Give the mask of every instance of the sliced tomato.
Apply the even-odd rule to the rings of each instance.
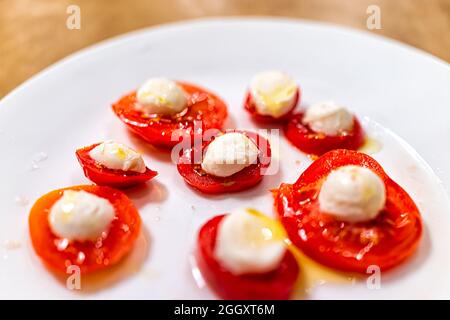
[[[111,107],[116,114],[128,127],[132,131],[151,144],[158,147],[171,148],[181,141],[185,138],[189,138],[200,130],[215,129],[221,129],[227,116],[227,108],[225,103],[216,95],[204,89],[187,83],[177,82],[188,95],[188,105],[185,111],[173,117],[153,115],[146,115],[141,111],[136,109],[137,100],[135,91],[123,97]],[[198,129],[194,126],[194,122],[198,123]],[[194,133],[194,128],[197,129]]]
[[[29,219],[29,228],[32,244],[39,257],[54,271],[66,273],[67,266],[74,265],[79,266],[81,273],[89,273],[109,267],[119,262],[131,249],[140,232],[141,220],[137,210],[129,198],[122,192],[105,186],[87,185],[81,185],[52,191],[43,196],[35,202],[30,212]],[[105,238],[100,238],[96,241],[76,242],[78,241],[68,242],[60,238],[53,233],[48,222],[48,216],[51,208],[62,195],[65,190],[85,191],[106,199],[114,206],[116,216],[109,229]]]
[[[295,146],[302,151],[309,154],[319,156],[329,151],[336,149],[344,149],[355,150],[362,146],[364,142],[365,134],[363,129],[360,123],[356,117],[354,117],[354,123],[352,131],[344,133],[339,135],[333,136],[323,134],[312,131],[307,125],[304,125],[302,121],[304,113],[297,113],[292,116],[284,128],[284,132],[287,139]]]
[[[93,182],[99,185],[104,185],[117,188],[127,188],[147,181],[153,178],[157,175],[157,172],[146,168],[146,171],[143,173],[128,171],[110,169],[100,164],[90,157],[89,152],[94,148],[100,144],[98,143],[77,150],[76,153],[77,158],[84,172],[85,176]]]
[[[219,177],[208,174],[201,167],[201,163],[196,163],[195,159],[195,155],[203,155],[207,147],[214,139],[214,137],[209,141],[205,142],[200,148],[193,148],[186,150],[180,158],[177,167],[180,174],[188,184],[204,193],[212,194],[216,194],[241,191],[249,188],[259,183],[263,179],[264,171],[270,165],[271,157],[271,150],[268,140],[253,132],[227,130],[225,134],[229,132],[239,132],[244,134],[256,144],[260,151],[257,163],[253,164],[234,174],[228,177]]]
[[[244,108],[248,111],[255,120],[259,122],[265,123],[282,122],[288,120],[291,116],[295,108],[298,104],[301,98],[301,93],[300,89],[297,89],[296,95],[293,103],[290,110],[285,114],[280,117],[276,118],[272,116],[259,114],[257,110],[251,94],[250,92],[247,92],[244,104]]]
[[[217,233],[221,221],[226,215],[221,215],[215,217],[207,222],[201,229],[198,236],[197,259],[197,263],[202,275],[214,291],[223,299],[289,299],[295,285],[299,272],[299,268],[296,260],[290,251],[287,251],[278,268],[271,272],[262,274],[234,275],[225,269],[217,260],[214,255]]]
[[[378,266],[381,270],[387,270],[399,264],[412,254],[418,246],[422,231],[422,220],[417,207],[406,191],[388,177],[380,165],[374,159],[367,155],[359,152],[348,150],[335,150],[327,153],[314,162],[302,174],[294,184],[282,184],[279,189],[274,191],[275,206],[281,221],[285,227],[292,242],[307,255],[319,262],[330,267],[345,271],[365,273],[370,265]],[[380,214],[372,221],[351,224],[347,222],[340,221],[320,211],[318,196],[324,178],[333,170],[346,165],[356,165],[366,167],[375,172],[384,182],[386,190],[386,205]]]

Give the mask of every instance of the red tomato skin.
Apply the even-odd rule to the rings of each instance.
[[[339,270],[366,274],[369,266],[377,266],[383,271],[389,270],[402,262],[416,250],[421,238],[422,230],[422,221],[418,208],[408,194],[399,185],[389,178],[380,165],[370,156],[354,151],[341,149],[328,152],[311,164],[294,184],[282,184],[274,193],[276,211],[292,242],[307,255],[322,264]],[[371,169],[383,179],[386,189],[386,206],[375,220],[353,224],[339,221],[320,211],[317,198],[323,180],[333,169],[349,164],[363,166]]]
[[[288,120],[291,116],[296,107],[300,103],[301,97],[301,91],[298,87],[294,101],[290,110],[285,114],[280,117],[276,118],[272,116],[268,115],[262,115],[258,113],[250,91],[247,92],[246,97],[244,103],[244,109],[248,111],[254,120],[261,123],[269,123],[284,122]]]
[[[336,149],[343,149],[356,150],[363,145],[365,137],[364,131],[358,119],[354,116],[354,125],[352,131],[344,135],[331,136],[314,132],[307,126],[302,123],[304,112],[293,114],[289,121],[284,127],[284,132],[286,137],[295,147],[308,154],[319,156],[329,151]]]
[[[105,186],[87,185],[80,185],[52,191],[38,199],[31,209],[29,217],[29,230],[32,244],[37,254],[50,269],[58,273],[66,274],[67,266],[74,265],[80,267],[81,274],[87,274],[107,268],[120,262],[131,249],[140,232],[141,226],[141,220],[137,210],[129,198],[123,192]],[[62,195],[65,190],[83,190],[107,199],[111,202],[116,212],[116,216],[110,227],[106,238],[100,239],[96,242],[70,242],[66,248],[57,249],[57,242],[62,240],[52,232],[48,221],[48,217],[51,207]],[[84,260],[80,260],[80,255],[84,255]]]
[[[89,152],[101,143],[97,143],[77,150],[76,155],[86,177],[98,185],[109,186],[115,188],[128,188],[149,181],[157,175],[157,172],[146,168],[146,171],[143,173],[128,171],[110,169],[98,163],[90,157]]]
[[[249,300],[256,299],[269,300],[267,299],[280,300],[288,299],[294,289],[299,273],[299,267],[297,262],[291,252],[287,251],[278,268],[272,272],[263,274],[234,275],[221,266],[214,256],[214,251],[219,224],[226,215],[221,215],[215,217],[207,222],[201,229],[198,236],[197,259],[197,265],[207,283],[222,299],[233,300]]]
[[[209,129],[221,129],[227,116],[227,106],[218,96],[204,89],[194,85],[181,82],[177,82],[185,91],[188,95],[188,108],[186,113],[175,118],[167,117],[145,117],[142,112],[135,108],[137,100],[135,91],[123,97],[117,102],[112,105],[112,109],[122,122],[126,124],[129,129],[144,140],[157,147],[165,149],[170,149],[180,142],[185,138],[192,138],[194,131],[194,121],[199,121],[202,130],[205,131]],[[179,134],[178,139],[171,135],[178,131]]]
[[[195,148],[186,151],[179,160],[177,167],[180,174],[189,185],[203,193],[210,194],[219,194],[237,192],[248,189],[258,184],[263,178],[261,171],[270,166],[271,152],[269,141],[261,136],[255,133],[236,130],[231,130],[231,132],[240,132],[245,134],[249,138],[258,146],[267,146],[262,152],[264,159],[263,164],[259,159],[257,163],[249,166],[229,177],[218,177],[210,175],[202,171],[200,164],[193,164],[191,160],[196,152]],[[202,155],[206,148],[212,140],[202,144]]]

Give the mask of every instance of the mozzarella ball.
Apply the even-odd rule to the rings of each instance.
[[[251,214],[244,209],[234,211],[234,212],[224,217],[219,226],[214,253],[216,258],[222,266],[235,275],[248,274],[257,274],[270,272],[277,268],[284,256],[286,249],[282,240],[273,238],[271,230],[264,225],[263,220]]]
[[[98,145],[89,152],[89,156],[97,162],[102,165],[110,169],[116,170],[131,171],[140,173],[144,173],[146,171],[146,167],[143,159],[141,154],[126,146],[122,144],[112,141],[107,141]]]
[[[255,75],[250,82],[250,93],[254,103],[256,110],[258,114],[271,116],[275,118],[279,118],[289,112],[294,107],[298,86],[290,76],[278,71],[267,71]]]
[[[335,217],[339,220],[350,222],[360,222],[369,221],[377,217],[385,205],[386,199],[386,192],[384,182],[378,175],[368,168],[352,165],[348,165],[339,168],[331,172],[325,179],[321,187],[319,195],[319,200],[320,210]]]
[[[257,162],[259,150],[255,143],[242,133],[232,132],[230,133],[226,133],[217,137],[208,145],[201,164],[202,169],[207,173],[214,176],[223,177],[227,177],[232,175]]]
[[[138,107],[146,113],[149,114],[154,114],[171,116],[179,113],[187,107],[187,101],[186,94],[182,88],[175,82],[171,80],[163,78],[151,78],[142,85],[137,92]]]
[[[113,220],[115,215],[115,211],[113,205],[106,199],[84,191],[65,190],[60,199],[56,201],[50,210],[48,219],[50,227],[54,234],[61,238],[67,239],[71,241],[94,241],[103,236],[103,233],[108,231],[109,227]]]
[[[348,132],[353,129],[354,121],[353,115],[345,108],[331,101],[326,101],[313,105],[309,108],[306,111],[303,118],[303,123],[309,126],[311,130],[328,135],[333,136]]]

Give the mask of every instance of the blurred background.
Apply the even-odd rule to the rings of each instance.
[[[159,24],[182,20],[216,16],[272,16],[318,20],[356,28],[395,39],[424,50],[450,63],[450,0],[217,0],[0,0],[0,98],[34,74],[69,54],[94,43],[126,32]],[[80,8],[81,29],[70,30],[65,26],[68,18],[67,8],[71,5],[76,5]],[[372,5],[379,6],[381,15],[381,29],[367,30],[368,7]]]

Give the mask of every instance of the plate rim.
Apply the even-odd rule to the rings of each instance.
[[[21,91],[49,73],[54,70],[94,52],[105,49],[143,35],[147,33],[168,30],[175,28],[207,24],[247,23],[292,24],[302,25],[322,29],[328,29],[361,37],[370,38],[375,41],[382,42],[394,48],[399,49],[414,55],[419,56],[447,69],[450,73],[450,63],[422,49],[392,38],[365,30],[351,27],[330,22],[299,18],[268,16],[261,15],[251,16],[242,15],[244,16],[217,16],[188,19],[158,24],[141,28],[113,36],[94,43],[75,51],[51,64],[34,74],[7,93],[5,96],[0,99],[0,108]]]

